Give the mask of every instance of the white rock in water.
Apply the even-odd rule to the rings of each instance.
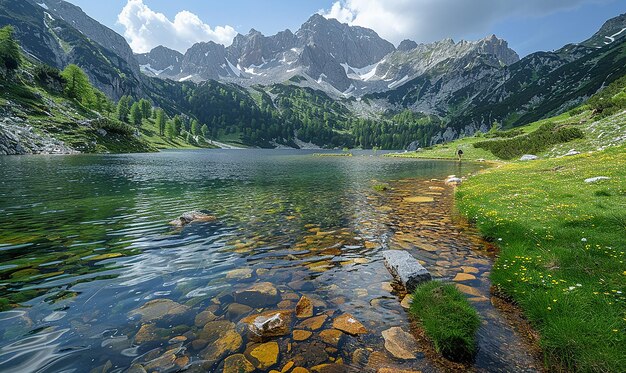
[[[450,177],[452,178],[448,178],[445,182],[447,184],[461,184],[463,179],[455,177]]]
[[[407,251],[395,250],[388,250],[383,252],[384,262],[385,265],[391,274],[402,283],[408,292],[412,292],[420,283],[432,280],[431,274],[413,257]]]
[[[523,155],[520,159],[520,161],[527,161],[536,160],[540,158],[535,155]]]
[[[612,179],[610,177],[600,176],[599,177],[595,177],[586,179],[583,181],[586,183],[593,183],[604,180],[608,180]]]

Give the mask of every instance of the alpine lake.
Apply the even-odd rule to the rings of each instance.
[[[471,371],[534,371],[534,363],[519,335],[492,303],[488,277],[495,250],[453,211],[454,187],[443,184],[448,175],[466,176],[488,166],[478,163],[387,158],[380,152],[355,151],[353,156],[315,156],[311,150],[204,150],[200,151],[167,151],[156,154],[1,157],[0,167],[0,307],[0,371],[5,372],[303,372],[348,372],[447,371],[406,309],[409,298],[383,265],[382,250],[406,249],[429,270],[436,280],[453,281],[479,311],[483,324],[479,332],[479,351]],[[167,224],[187,211],[203,211],[216,218],[178,228]],[[269,318],[280,315],[280,328],[267,333],[254,329],[260,315]]]

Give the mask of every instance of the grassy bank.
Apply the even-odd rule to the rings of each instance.
[[[474,221],[483,234],[497,243],[501,251],[491,274],[492,282],[500,292],[518,304],[540,334],[546,365],[552,370],[591,372],[626,372],[626,267],[624,263],[626,247],[626,147],[623,145],[595,153],[523,163],[510,163],[487,171],[470,179],[457,190],[457,198],[460,211]],[[604,175],[611,179],[587,184],[585,179]]]
[[[472,359],[476,352],[476,333],[480,325],[480,321],[477,312],[469,303],[465,296],[458,291],[454,285],[433,281],[418,286],[414,293],[410,313],[421,321],[423,327],[429,337],[433,342],[436,350],[448,359],[459,362],[468,361]]]

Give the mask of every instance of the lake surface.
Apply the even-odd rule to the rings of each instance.
[[[436,278],[451,279],[460,272],[472,275],[461,283],[484,320],[476,369],[492,371],[533,368],[517,337],[491,305],[487,277],[491,264],[489,249],[470,228],[452,217],[451,189],[441,182],[449,174],[466,175],[485,166],[479,164],[387,158],[368,152],[356,152],[354,157],[318,157],[307,151],[209,150],[201,151],[169,151],[156,154],[0,157],[0,299],[6,311],[0,314],[0,372],[72,372],[179,371],[238,371],[281,369],[289,363],[311,369],[377,371],[380,367],[440,371],[423,346],[408,360],[396,358],[385,349],[381,332],[396,325],[407,331],[413,328],[401,303],[405,295],[383,266],[381,252],[384,248],[404,248],[423,262]],[[259,339],[245,321],[263,311],[292,310],[303,295],[312,300],[315,319],[291,317],[286,335]],[[329,332],[335,319],[348,313],[369,331],[363,335]],[[193,223],[179,230],[167,223],[190,210],[202,210],[216,217],[216,221]],[[266,291],[262,301],[243,296],[249,289]],[[415,196],[432,198],[432,202],[413,202]]]

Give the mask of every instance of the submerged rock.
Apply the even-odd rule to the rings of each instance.
[[[234,293],[234,298],[237,303],[244,304],[254,308],[260,308],[275,305],[280,301],[280,297],[278,291],[274,285],[268,282],[259,282],[246,289],[239,290]]]
[[[387,351],[391,353],[394,357],[407,360],[416,358],[417,348],[417,343],[414,337],[399,327],[393,327],[382,332],[382,335],[385,341],[384,345]]]
[[[236,354],[230,356],[224,360],[224,366],[223,373],[251,373],[256,369],[246,358],[243,354]]]
[[[182,314],[189,311],[189,307],[178,303],[168,299],[156,299],[148,302],[141,306],[141,307],[130,312],[130,316],[140,315],[143,322],[145,322],[160,319],[166,316],[173,316]]]
[[[431,274],[414,258],[407,251],[395,250],[389,250],[383,252],[384,261],[385,265],[391,274],[401,282],[409,293],[414,291],[418,284],[431,280]]]
[[[303,321],[299,324],[298,323],[298,328],[306,329],[311,330],[316,330],[320,329],[329,316],[326,315],[321,315],[319,316],[310,318]]]
[[[313,305],[311,301],[305,296],[302,296],[296,306],[295,313],[296,311],[296,317],[301,318],[308,318],[313,316]]]
[[[175,227],[181,228],[191,223],[196,222],[208,222],[215,221],[217,217],[198,211],[190,211],[192,212],[187,212],[181,215],[180,217],[169,222],[169,224]]]
[[[326,343],[334,347],[337,347],[343,335],[344,335],[342,331],[335,329],[330,329],[320,332],[320,339]]]
[[[226,355],[237,351],[243,343],[243,339],[235,329],[235,324],[225,320],[218,320],[207,323],[199,334],[200,339],[207,342],[207,347],[199,353],[201,357],[211,363],[215,363]]]
[[[346,333],[353,335],[364,334],[368,333],[367,329],[355,318],[350,314],[346,313],[336,318],[333,322],[333,327]]]
[[[291,332],[292,311],[282,310],[277,310],[273,311],[268,311],[260,314],[248,316],[241,321],[247,324],[249,330],[257,336],[262,337],[274,337],[287,335]]]
[[[249,348],[245,353],[246,357],[251,361],[256,368],[262,370],[266,370],[274,365],[278,362],[279,353],[280,353],[279,347],[277,342],[269,342],[258,345],[254,345]]]

